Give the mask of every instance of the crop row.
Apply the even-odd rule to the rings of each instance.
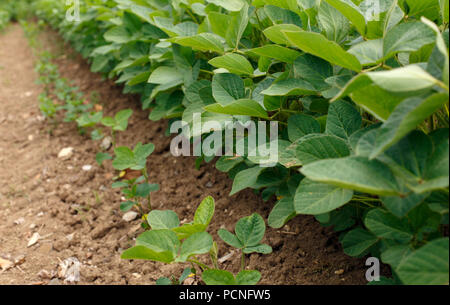
[[[224,130],[227,122],[269,121],[278,123],[278,163],[268,167],[269,159],[246,152],[218,158],[215,166],[234,180],[230,196],[246,188],[258,189],[265,200],[276,197],[277,201],[268,219],[269,226],[279,228],[298,214],[315,215],[317,220],[339,232],[345,254],[360,257],[369,253],[392,267],[392,278],[382,278],[383,283],[426,284],[448,284],[448,239],[445,232],[448,227],[449,142],[448,138],[449,100],[448,1],[430,0],[352,0],[178,0],[135,0],[79,1],[68,7],[56,0],[37,0],[32,2],[37,16],[55,28],[85,57],[91,61],[91,71],[103,73],[123,86],[125,93],[140,93],[143,110],[150,109],[149,120],[169,119],[169,125],[181,119],[191,127],[188,136],[206,138],[212,134],[207,121],[220,122],[215,132]],[[205,128],[195,129],[193,113],[200,113]],[[203,153],[197,162],[210,162],[215,156]],[[241,141],[251,141],[245,137]]]

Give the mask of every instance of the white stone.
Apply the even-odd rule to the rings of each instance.
[[[92,165],[84,165],[82,168],[83,171],[90,171],[92,169]]]
[[[69,159],[73,154],[73,147],[65,147],[67,148],[63,148],[60,152],[59,151],[58,158],[65,159]]]
[[[128,211],[130,212],[125,213],[122,218],[124,220],[128,222],[133,221],[138,215],[138,213],[133,211]]]

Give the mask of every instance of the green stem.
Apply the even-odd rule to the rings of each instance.
[[[241,258],[241,270],[242,272],[245,268],[245,255],[242,251]]]
[[[188,259],[187,261],[197,265],[204,271],[205,270],[207,270],[211,268],[205,264],[202,263],[195,259]]]

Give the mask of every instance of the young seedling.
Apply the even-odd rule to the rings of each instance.
[[[104,117],[101,121],[101,123],[105,126],[110,128],[111,132],[111,137],[113,146],[115,147],[116,140],[115,135],[116,131],[124,131],[127,129],[128,125],[128,121],[132,114],[133,113],[131,109],[120,110],[114,117]]]
[[[187,262],[191,263],[192,268],[185,269],[182,276],[179,280],[164,278],[158,279],[157,284],[181,284],[187,276],[198,274],[196,268],[202,271],[201,278],[207,284],[243,284],[248,285],[255,284],[260,280],[261,276],[257,270],[241,270],[235,277],[231,272],[219,269],[217,259],[217,245],[210,234],[206,230],[212,219],[215,208],[214,199],[208,195],[201,203],[197,209],[192,222],[181,225],[177,214],[170,210],[153,210],[148,214],[147,221],[151,229],[137,237],[135,246],[123,252],[121,257],[125,259],[140,259],[156,261],[166,263],[182,263]],[[265,225],[261,217],[257,213],[238,221],[236,228],[237,235],[233,244],[246,253],[258,252],[263,253],[270,253],[272,249],[267,245],[260,243],[264,235]],[[209,254],[211,261],[212,267],[199,261],[196,255]]]
[[[125,146],[118,147],[114,149],[115,157],[112,163],[114,169],[119,170],[121,174],[115,179],[124,179],[114,183],[112,187],[120,187],[125,196],[128,200],[120,205],[123,211],[129,210],[132,206],[136,205],[143,215],[143,210],[141,202],[143,198],[147,198],[147,202],[149,210],[152,210],[150,193],[158,190],[160,185],[150,183],[146,166],[148,155],[149,157],[154,150],[154,145],[150,143],[144,145],[139,142],[134,148],[133,150]],[[138,175],[136,178],[126,179],[128,172],[133,172]]]
[[[132,114],[132,109],[125,109],[120,111],[113,117],[103,117],[100,122],[104,126],[110,129],[111,140],[110,144],[114,149],[116,146],[116,138],[115,136],[117,131],[125,131],[128,126],[128,121]],[[113,158],[109,153],[104,152],[100,152],[96,154],[96,160],[99,165],[102,165],[103,161],[108,160]],[[103,134],[100,130],[96,129],[90,134],[93,139],[99,139],[103,138]],[[109,147],[106,147],[105,150],[109,150]]]
[[[264,236],[265,232],[265,224],[263,218],[258,214],[255,213],[247,217],[242,218],[236,223],[235,230],[236,235],[224,229],[220,229],[218,232],[219,237],[226,243],[231,246],[240,250],[241,250],[241,272],[245,267],[245,255],[250,254],[255,252],[263,254],[268,254],[272,252],[272,249],[269,245],[260,243]]]

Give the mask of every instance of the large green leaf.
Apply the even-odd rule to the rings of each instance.
[[[147,220],[153,230],[162,229],[171,229],[179,226],[180,222],[179,221],[178,215],[173,211],[169,210],[153,210],[147,215]]]
[[[235,176],[233,183],[232,189],[230,193],[230,196],[246,188],[253,186],[256,182],[258,178],[258,177],[265,168],[257,166],[241,171]]]
[[[437,93],[427,98],[417,97],[412,97],[405,100],[396,107],[386,122],[383,123],[378,134],[377,133],[376,145],[370,156],[372,158],[377,156],[395,143],[407,134],[423,121],[448,102],[448,94],[444,93]]]
[[[301,28],[293,24],[278,24],[267,28],[263,31],[264,34],[268,39],[277,44],[288,45],[290,45],[290,43],[286,36],[285,37],[284,31],[299,31],[302,29]]]
[[[184,46],[189,47],[195,50],[199,50],[203,52],[207,52],[211,51],[216,52],[220,54],[224,54],[224,48],[220,38],[216,35],[212,33],[201,33],[194,36],[186,37],[177,37],[169,40],[180,45]]]
[[[363,192],[380,195],[396,195],[400,194],[399,187],[394,176],[389,168],[378,160],[370,160],[364,157],[353,156],[339,159],[322,160],[308,164],[302,167],[301,171],[304,175],[312,180],[330,184]]]
[[[365,35],[366,29],[366,21],[364,16],[361,10],[350,0],[324,0],[341,12],[345,17],[349,19],[361,35]]]
[[[296,149],[296,156],[301,164],[305,165],[319,160],[328,159],[341,158],[346,157],[350,155],[350,151],[348,146],[346,142],[340,138],[332,135],[319,134],[310,137],[306,137],[299,142]]]
[[[299,139],[308,134],[315,133],[320,133],[320,125],[318,121],[311,116],[303,114],[296,114],[289,117],[288,122],[288,135],[290,142],[294,142]]]
[[[259,281],[261,278],[261,273],[255,270],[241,270],[236,276],[236,284],[239,285],[256,285]]]
[[[263,56],[275,59],[280,61],[289,63],[293,63],[296,58],[302,54],[297,51],[278,45],[274,44],[269,44],[264,46],[248,50],[247,52],[253,54],[255,54],[259,56]]]
[[[122,252],[121,257],[123,259],[140,259],[170,263],[174,261],[174,256],[172,252],[168,251],[158,252],[148,248],[144,246],[135,246]]]
[[[295,78],[303,79],[312,84],[317,90],[322,90],[327,89],[331,86],[324,81],[333,75],[333,70],[332,65],[328,62],[318,57],[308,54],[304,54],[297,58],[294,63],[293,68]]]
[[[313,181],[306,178],[301,181],[301,182],[297,189],[294,200],[295,212],[298,214],[304,214],[317,215],[329,212],[340,207],[351,200],[353,194],[353,190],[344,189],[331,185]]]
[[[383,54],[385,58],[389,57],[399,52],[412,52],[418,50],[425,45],[430,44],[435,42],[435,35],[431,29],[423,23],[419,22],[408,22],[406,23],[402,23],[394,27],[390,31],[389,30],[384,38]]]
[[[296,214],[294,207],[293,200],[290,196],[287,198],[283,198],[277,202],[277,203],[273,208],[268,218],[268,225],[273,228],[279,228],[283,226],[287,222],[295,216]]]
[[[127,29],[125,27],[121,26],[115,26],[117,27],[113,27],[106,32],[105,31],[104,37],[106,41],[114,42],[117,43],[121,43],[121,44],[129,42],[131,40],[131,36]]]
[[[212,93],[216,101],[223,106],[225,106],[230,103],[236,100],[241,99],[245,97],[245,89],[243,80],[238,76],[234,74],[225,73],[215,74],[212,81]]]
[[[208,253],[213,245],[213,240],[210,234],[206,232],[199,232],[193,234],[187,238],[185,240],[181,245],[179,257],[175,260],[178,262],[182,262],[186,261],[189,257],[194,255]]]
[[[322,58],[336,65],[358,72],[362,70],[361,64],[355,56],[347,52],[336,43],[327,39],[322,35],[318,33],[298,31],[294,32],[290,31],[283,31],[290,43],[303,51]]]
[[[441,238],[429,242],[403,259],[395,270],[402,282],[409,285],[449,285],[449,238]]]
[[[149,83],[159,84],[163,85],[170,84],[170,88],[178,85],[182,83],[183,79],[182,75],[176,68],[172,67],[164,66],[160,66],[153,71],[148,80]]]
[[[413,238],[413,234],[410,229],[408,224],[407,219],[400,219],[393,215],[379,208],[370,210],[364,218],[364,224],[372,233],[381,238],[391,239],[401,243],[407,243]]]
[[[202,280],[208,285],[235,285],[237,284],[235,279],[232,273],[228,271],[224,270],[214,269],[206,269],[202,274]]]
[[[335,8],[324,1],[322,1],[319,6],[317,18],[318,22],[325,32],[326,37],[330,40],[340,43],[345,40],[347,36],[350,29],[350,24],[348,19]]]
[[[233,53],[229,53],[222,56],[216,57],[210,60],[208,63],[218,68],[226,68],[229,72],[234,73],[240,75],[244,74],[245,75],[253,75],[253,68],[249,61],[243,56],[238,54]]]
[[[350,103],[343,101],[338,101],[331,104],[328,110],[328,113],[326,125],[326,133],[339,137],[346,140],[356,131],[360,129],[362,124],[362,120],[361,116],[357,110]]]
[[[361,228],[356,228],[346,233],[342,241],[343,249],[345,253],[351,256],[359,256],[365,254],[369,249],[371,247],[378,241],[377,237],[368,231]]]

